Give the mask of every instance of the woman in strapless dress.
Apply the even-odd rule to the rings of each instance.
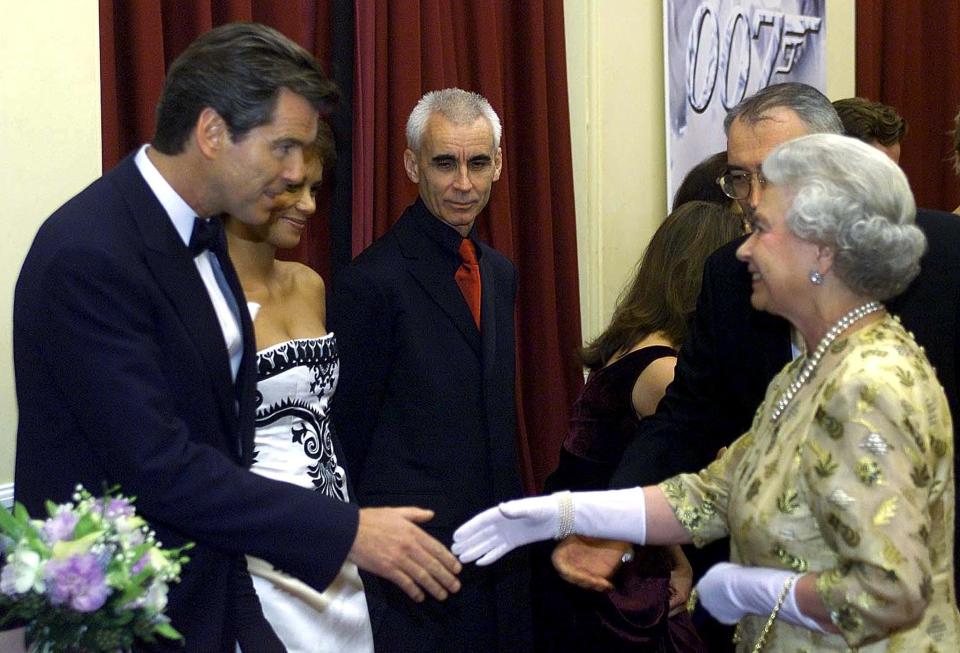
[[[328,126],[321,121],[316,141],[304,150],[305,176],[302,185],[288,189],[293,204],[262,225],[253,226],[226,217],[225,222],[229,250],[254,320],[258,366],[255,453],[251,471],[274,479],[307,487],[342,501],[351,501],[344,463],[329,416],[329,404],[337,385],[339,362],[335,336],[325,329],[325,287],[321,276],[303,264],[275,259],[276,250],[295,248],[316,209],[315,199],[325,168],[329,169],[334,157],[333,137]],[[373,644],[369,616],[362,582],[355,564],[346,560],[336,579],[321,593],[259,559],[248,557],[248,566],[266,618],[290,653],[373,652]]]

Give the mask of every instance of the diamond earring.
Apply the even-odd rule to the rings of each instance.
[[[821,273],[816,270],[812,270],[809,275],[809,279],[812,284],[818,286],[823,284],[823,277]]]

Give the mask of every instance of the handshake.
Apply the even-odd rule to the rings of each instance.
[[[453,553],[418,526],[434,517],[432,511],[414,507],[361,508],[357,534],[348,558],[360,568],[393,582],[415,601],[423,601],[428,594],[441,602],[460,589],[459,573],[462,563],[477,561],[479,565],[491,564],[513,549],[535,541],[565,536],[582,528],[610,533],[612,538],[640,543],[644,542],[643,491],[639,488],[610,492],[566,493],[507,502],[483,512],[467,522],[454,533]],[[619,528],[605,528],[604,523],[610,516]]]

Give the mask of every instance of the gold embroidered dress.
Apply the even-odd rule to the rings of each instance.
[[[699,473],[678,475],[660,485],[680,522],[698,545],[730,535],[732,561],[744,565],[820,573],[816,589],[843,636],[815,632],[777,620],[767,638],[764,651],[891,651],[955,653],[960,650],[960,621],[954,597],[953,564],[954,504],[952,423],[945,396],[924,353],[894,317],[886,317],[834,342],[811,379],[804,385],[776,424],[770,420],[773,406],[803,365],[803,357],[790,363],[773,379],[750,430],[731,445],[723,457]],[[740,621],[738,650],[750,650],[769,615],[749,616]]]

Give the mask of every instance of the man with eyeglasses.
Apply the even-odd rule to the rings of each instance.
[[[751,279],[745,264],[736,260],[734,253],[743,240],[737,240],[715,252],[707,262],[693,327],[679,355],[674,379],[654,415],[642,420],[636,437],[626,449],[610,486],[619,488],[650,485],[676,474],[700,470],[717,456],[718,451],[746,431],[771,379],[802,347],[793,344],[790,327],[784,319],[751,308]],[[769,86],[734,107],[723,122],[727,136],[728,170],[717,180],[726,195],[739,202],[749,222],[765,187],[760,164],[781,143],[812,133],[843,133],[842,125],[830,101],[815,88],[794,82]],[[957,391],[958,345],[960,338],[960,220],[948,213],[918,209],[917,223],[926,233],[929,248],[921,261],[921,273],[903,294],[890,302],[889,307],[913,333],[937,371],[954,415],[960,415],[960,398]],[[591,576],[610,576],[616,570],[622,550],[592,548],[568,538],[554,553],[555,566],[568,581]],[[697,576],[707,571],[707,560],[718,561],[718,549],[690,557]]]

